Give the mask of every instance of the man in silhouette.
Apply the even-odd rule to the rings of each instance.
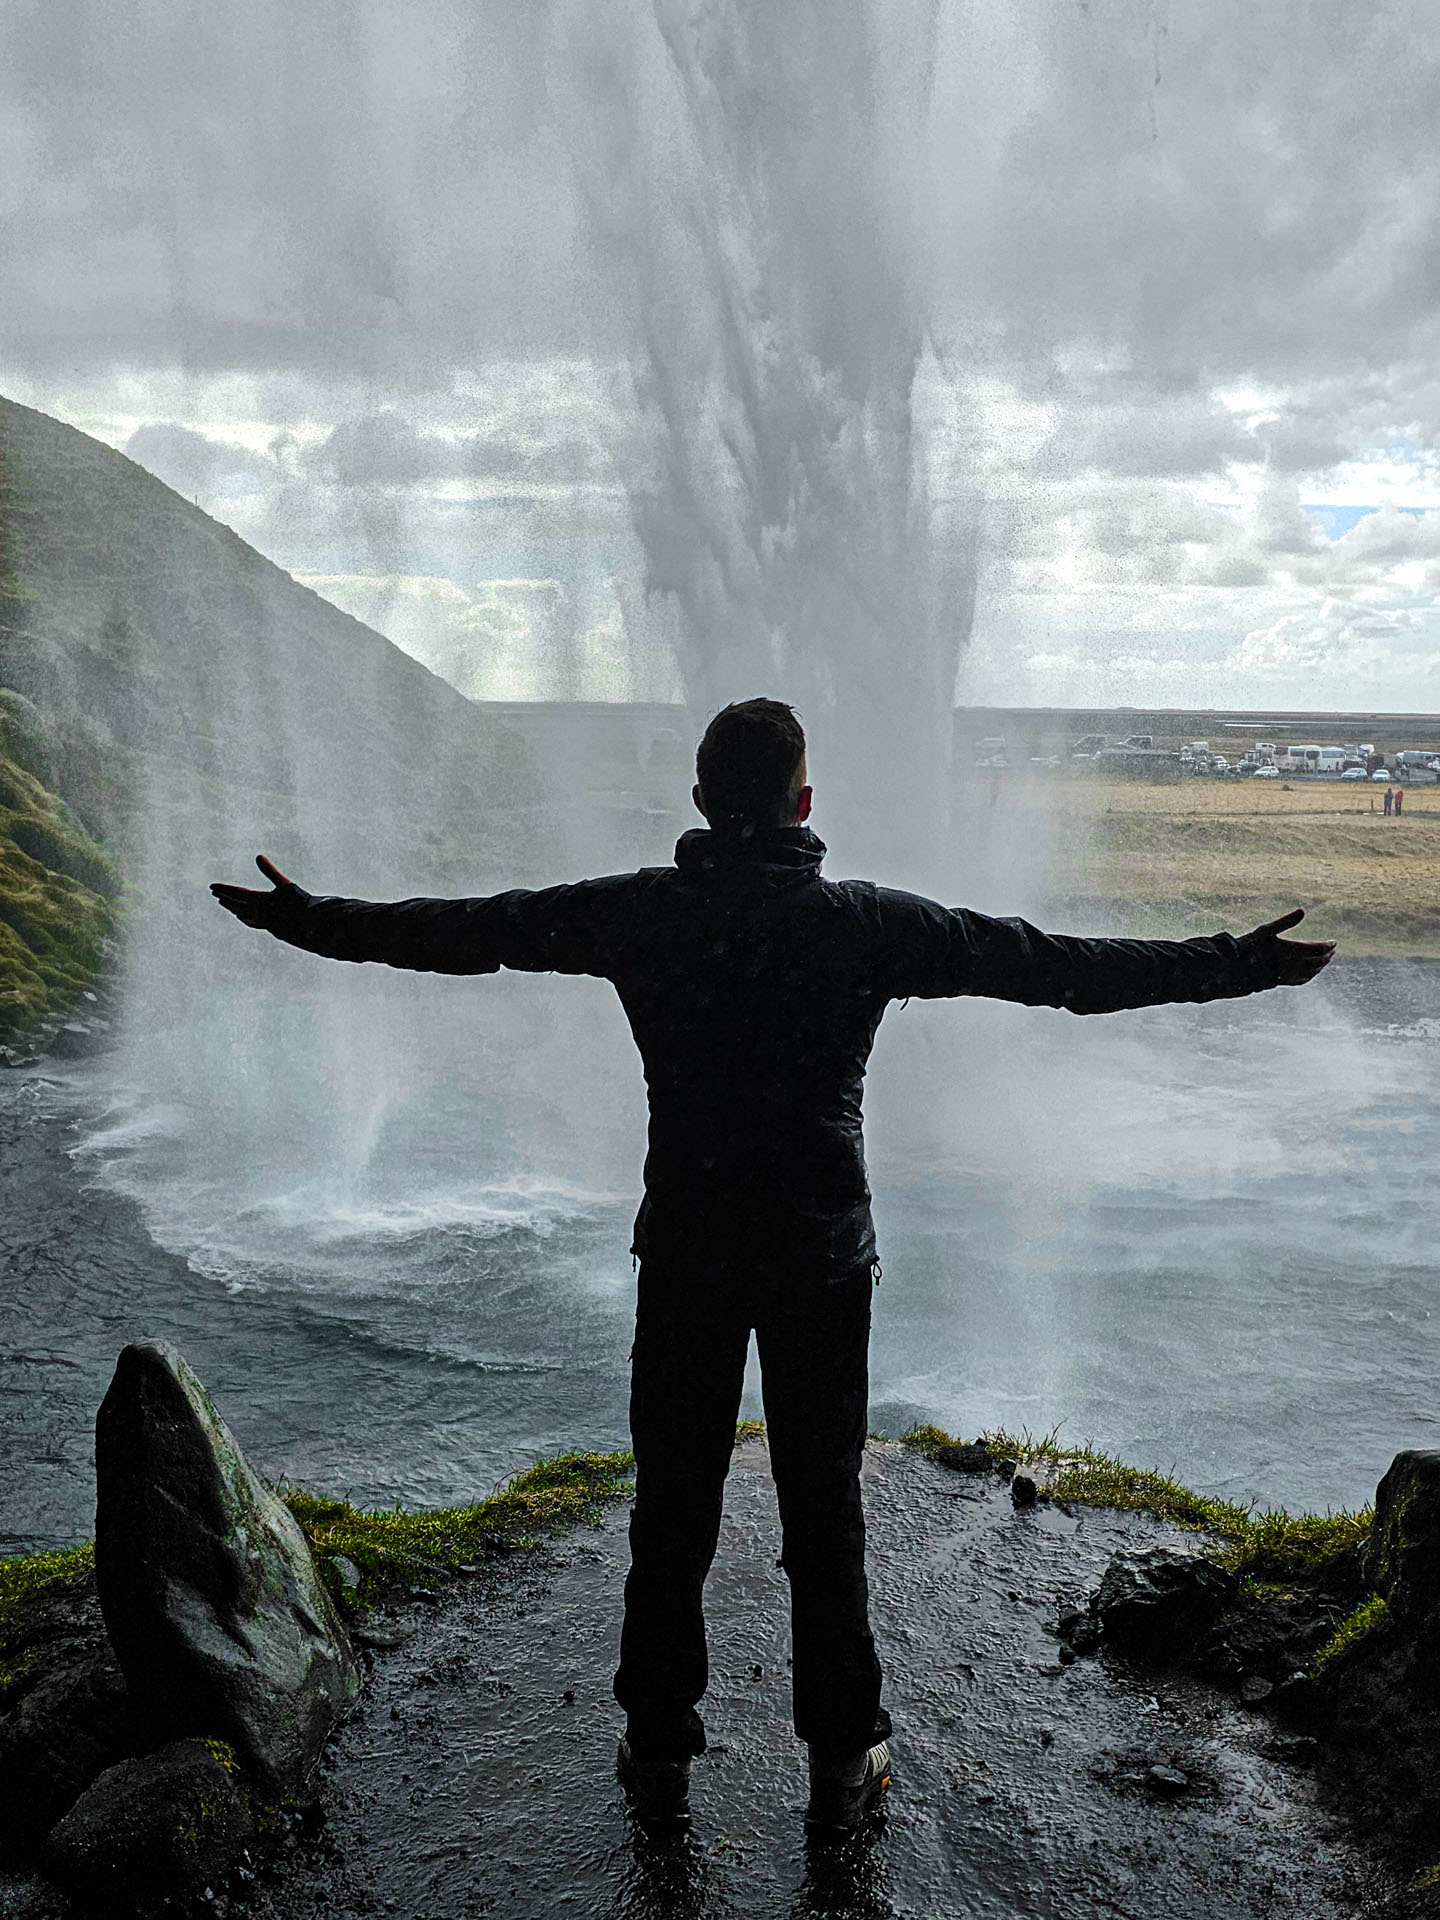
[[[630,1405],[637,1480],[616,1698],[628,1714],[619,1769],[642,1818],[684,1817],[692,1756],[705,1749],[697,1708],[708,1679],[701,1589],[716,1546],[749,1338],[755,1332],[792,1607],[794,1727],[810,1751],[810,1827],[853,1827],[889,1783],[889,1727],[868,1615],[859,1473],[866,1433],[868,1338],[877,1257],[860,1129],[864,1067],[887,1004],[912,997],[987,996],[1087,1013],[1236,996],[1313,979],[1334,948],[1279,937],[1303,917],[1299,909],[1249,933],[1172,941],[1061,937],[865,882],[822,879],[823,844],[811,830],[804,733],[789,706],[759,698],[720,711],[698,747],[694,799],[708,826],[681,835],[673,866],[489,898],[381,903],[309,895],[260,857],[273,891],[215,885],[217,899],[243,922],[326,957],[466,975],[513,969],[598,975],[615,984],[642,1058],[650,1103],[649,1145],[633,1247],[640,1260]]]

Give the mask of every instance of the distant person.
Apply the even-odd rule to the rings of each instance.
[[[1394,792],[1393,812],[1396,817],[1403,815],[1404,793],[1403,787],[1397,786]]]
[[[1387,785],[1384,795],[1384,816],[1389,818],[1394,810],[1395,795],[1392,789]]]
[[[1304,917],[1298,909],[1250,932],[1177,941],[1062,937],[866,882],[822,879],[823,844],[811,830],[805,735],[788,705],[756,698],[717,713],[698,748],[693,799],[708,825],[680,836],[673,866],[486,898],[389,903],[311,896],[260,857],[273,891],[214,885],[218,901],[246,924],[328,958],[476,976],[506,968],[603,976],[616,986],[642,1058],[650,1099],[649,1148],[633,1245],[640,1263],[630,1411],[637,1477],[616,1696],[627,1715],[618,1769],[643,1821],[685,1816],[692,1759],[706,1744],[697,1708],[708,1683],[702,1588],[716,1548],[750,1335],[756,1333],[792,1611],[794,1726],[809,1752],[808,1826],[821,1831],[855,1827],[889,1784],[889,1724],[868,1616],[860,1469],[866,1436],[871,1293],[879,1272],[861,1134],[862,1078],[880,1020],[892,1000],[979,995],[1088,1013],[1233,996],[1310,981],[1331,958],[1333,946],[1279,938]]]

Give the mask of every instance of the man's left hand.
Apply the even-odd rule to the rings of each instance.
[[[213,883],[210,890],[219,903],[247,926],[271,932],[304,901],[297,886],[263,855],[258,855],[256,863],[262,874],[272,882],[272,889],[248,889],[225,883]]]

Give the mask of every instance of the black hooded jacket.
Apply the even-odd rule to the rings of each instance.
[[[615,984],[642,1058],[651,1108],[644,1198],[635,1227],[635,1252],[658,1265],[727,1265],[756,1259],[837,1273],[874,1261],[875,1245],[863,1149],[861,1102],[866,1064],[885,1008],[893,1000],[975,995],[1091,1013],[1243,995],[1277,984],[1275,944],[1226,933],[1181,941],[1053,936],[1017,919],[997,919],[870,883],[822,878],[823,843],[807,827],[737,838],[696,829],[677,842],[674,866],[471,900],[415,899],[387,905],[283,890],[271,930],[289,943],[329,958],[456,974],[488,974],[503,968],[594,975]]]

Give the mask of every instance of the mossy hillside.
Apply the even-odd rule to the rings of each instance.
[[[1261,1510],[1193,1492],[1171,1477],[1153,1470],[1137,1469],[1090,1449],[1061,1448],[1054,1433],[1041,1439],[997,1431],[983,1433],[980,1438],[997,1460],[1016,1465],[1023,1461],[1043,1470],[1046,1498],[1147,1514],[1168,1523],[1212,1536],[1211,1557],[1248,1578],[1278,1585],[1314,1571],[1325,1561],[1368,1538],[1374,1511],[1292,1515],[1283,1508]],[[960,1443],[934,1426],[918,1426],[903,1436],[903,1444],[928,1455]]]
[[[20,569],[21,546],[20,517],[25,502],[23,489],[14,460],[6,446],[0,443],[0,605],[7,600],[18,601],[23,597]]]
[[[0,688],[0,1035],[22,1029],[64,1008],[81,993],[100,965],[105,939],[115,923],[116,878],[105,855],[33,769],[19,736],[20,702]]]

